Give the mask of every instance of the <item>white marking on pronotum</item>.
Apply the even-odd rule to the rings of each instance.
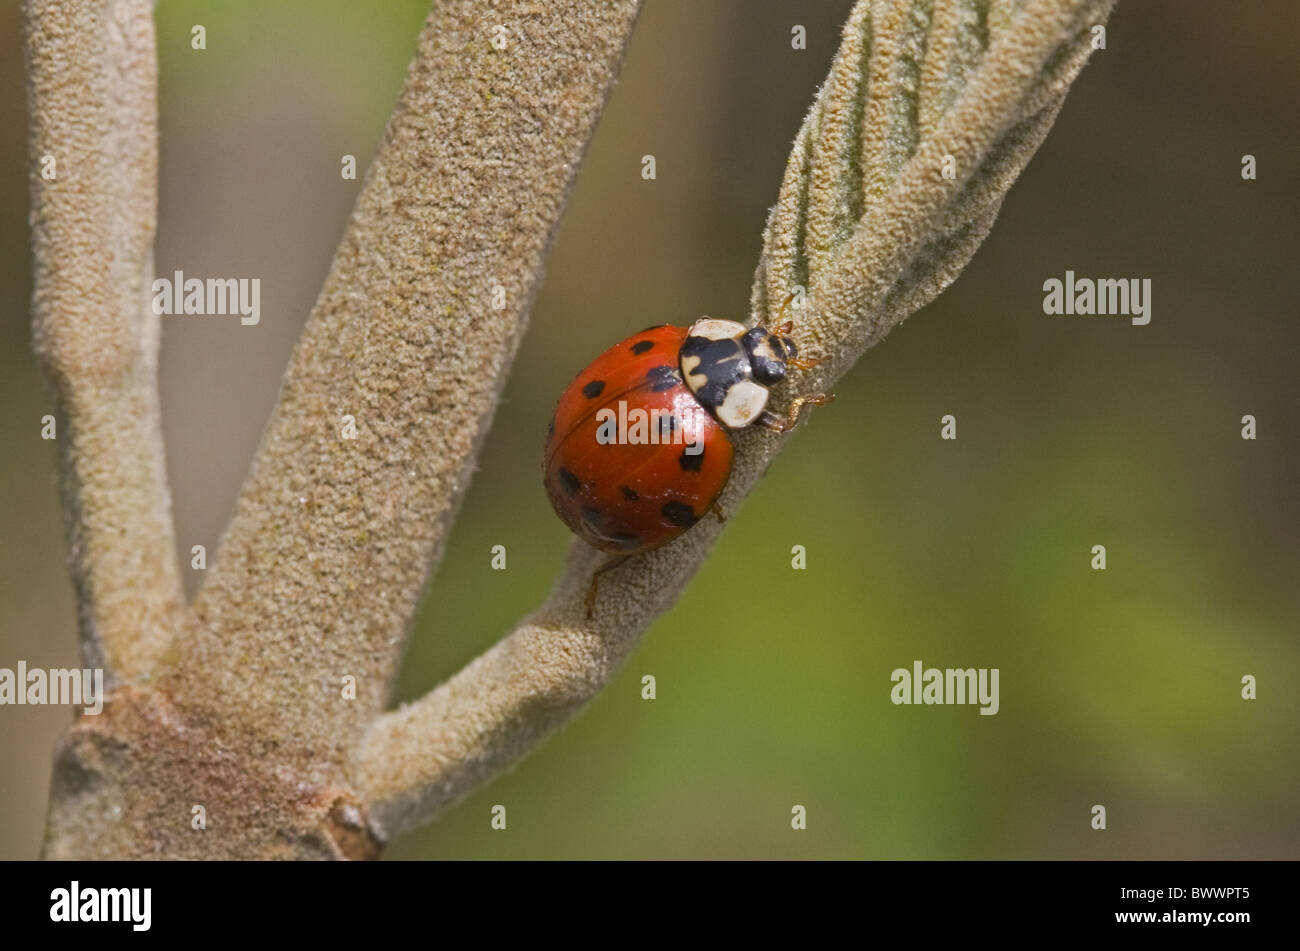
[[[738,428],[746,426],[753,422],[764,411],[769,395],[769,390],[760,384],[749,380],[743,380],[733,384],[727,391],[724,401],[717,409],[718,419],[730,428]]]
[[[693,323],[688,332],[690,336],[703,337],[710,340],[720,340],[735,339],[745,334],[746,328],[741,324],[733,321],[709,318],[703,318]]]
[[[752,354],[757,357],[762,357],[775,362],[781,361],[783,357],[775,352],[770,343],[771,337],[762,339],[757,345],[752,347]]]

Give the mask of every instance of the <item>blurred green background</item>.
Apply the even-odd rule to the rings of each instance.
[[[1296,609],[1300,606],[1295,279],[1300,183],[1294,5],[1287,0],[1238,4],[1121,1],[1107,35],[977,257],[951,289],[865,356],[736,514],[704,570],[588,711],[521,765],[389,849],[391,858],[1207,858],[1300,856]],[[790,142],[830,62],[849,3],[649,0],[560,230],[532,320],[473,486],[412,638],[395,699],[417,698],[488,646],[547,593],[569,540],[537,478],[545,424],[559,391],[591,356],[637,328],[706,314],[743,318],[766,212],[774,200]],[[293,339],[315,296],[360,183],[340,181],[339,156],[372,157],[427,7],[424,2],[160,2],[162,178],[157,271],[262,277],[262,324],[167,322],[161,362],[165,432],[180,548],[215,546],[275,396]],[[39,440],[39,419],[52,405],[29,352],[25,128],[19,16],[11,3],[0,9],[0,666],[77,666],[73,591],[66,575],[52,445]],[[0,858],[37,855],[53,741],[70,720],[64,708],[0,709]],[[1152,323],[1043,316],[1041,284],[1065,273],[1153,280]],[[975,707],[891,705],[890,671],[918,659],[932,666],[1000,667],[1001,712],[982,718]],[[1109,830],[1089,830],[1092,804],[1107,805]],[[959,440],[939,440],[939,418],[957,416]],[[1258,156],[1259,180],[1241,181],[1242,154]],[[508,571],[489,570],[493,544],[508,547]],[[1243,674],[1259,678],[1259,700],[1239,699]],[[191,24],[207,26],[207,51],[189,49]],[[1107,546],[1108,570],[1089,569],[1091,545]],[[491,831],[489,810],[506,804],[509,830]],[[658,180],[640,179],[640,156],[657,156]],[[658,700],[639,699],[643,674],[657,676]],[[808,807],[808,830],[790,830],[793,804]],[[790,49],[792,24],[807,26],[808,50]],[[793,544],[807,546],[808,570],[790,570]],[[1258,417],[1258,440],[1238,437],[1245,413]]]

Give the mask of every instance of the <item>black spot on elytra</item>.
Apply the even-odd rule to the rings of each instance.
[[[636,501],[639,499],[639,495],[636,491],[625,485],[621,487],[621,492],[624,498],[629,501]]]
[[[640,355],[648,351],[654,347],[654,341],[644,340],[631,345],[630,351],[635,355]]]
[[[630,533],[620,532],[613,536],[614,540],[620,548],[627,550],[632,550],[640,547],[641,541],[638,537]]]
[[[679,501],[671,501],[662,506],[661,513],[670,524],[678,527],[687,528],[693,525],[698,520],[690,506]]]
[[[659,420],[659,433],[661,441],[671,442],[681,424],[674,415],[670,414],[666,416],[661,416]]]
[[[672,388],[681,382],[676,370],[671,365],[662,365],[651,368],[646,375],[651,384],[651,389],[655,392],[661,392]]]
[[[583,395],[589,398],[595,398],[599,396],[605,387],[605,380],[593,380],[584,385],[582,389]]]
[[[570,494],[576,493],[580,487],[580,481],[575,474],[561,466],[558,471],[558,477],[561,484],[565,491]]]
[[[684,470],[697,472],[701,469],[704,458],[704,446],[698,446],[696,447],[688,447],[682,451],[679,457],[679,465]],[[692,454],[690,448],[698,448],[698,453]]]

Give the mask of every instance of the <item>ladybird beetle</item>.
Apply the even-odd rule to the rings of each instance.
[[[782,433],[796,426],[802,406],[830,403],[834,396],[818,394],[795,397],[784,417],[767,409],[770,388],[784,380],[788,368],[807,369],[819,361],[799,360],[788,321],[771,332],[761,326],[750,329],[737,322],[704,317],[687,328],[667,325],[650,327],[607,350],[577,375],[560,399],[549,428],[545,452],[545,488],[556,513],[574,533],[612,557],[594,573],[587,600],[588,614],[594,601],[596,577],[630,556],[669,543],[711,511],[722,517],[716,503],[730,476],[733,454],[729,431],[757,424]]]

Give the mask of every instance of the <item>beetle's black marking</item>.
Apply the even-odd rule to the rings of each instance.
[[[646,374],[647,379],[651,381],[651,389],[655,392],[662,392],[672,388],[682,381],[675,367],[667,365],[652,367]]]
[[[643,329],[643,330],[638,333],[645,333],[650,331],[659,329],[663,327],[668,326],[667,324],[659,324],[657,325],[652,325]]]
[[[773,386],[782,381],[786,374],[786,366],[784,362],[769,359],[764,356],[755,355],[752,360],[753,376],[756,381],[766,386]]]
[[[576,475],[566,468],[560,467],[558,470],[558,477],[561,484],[565,491],[570,494],[576,493],[580,487],[580,481]]]
[[[682,346],[680,356],[684,362],[689,356],[698,358],[698,364],[690,371],[692,376],[703,376],[708,380],[730,384],[750,377],[751,370],[747,351],[737,339],[714,340],[700,336],[689,336]]]
[[[706,409],[716,417],[716,411],[726,400],[728,392],[736,384],[753,378],[754,370],[750,352],[741,341],[746,338],[714,340],[701,336],[688,336],[680,351],[680,359],[686,375],[684,382]]]
[[[636,491],[625,485],[621,487],[621,492],[624,498],[629,501],[636,501],[639,499],[639,495]]]
[[[704,458],[704,446],[701,445],[697,447],[686,447],[679,456],[679,465],[684,470],[697,472],[701,469]],[[700,452],[692,454],[690,450],[693,448],[698,448]]]
[[[648,351],[654,347],[654,342],[649,340],[642,340],[632,345],[630,349],[634,355],[640,355]]]
[[[624,532],[614,534],[613,539],[621,549],[632,550],[641,547],[641,541],[638,536]]]
[[[584,385],[582,389],[583,396],[594,399],[599,396],[605,387],[605,380],[593,380]]]
[[[690,506],[679,501],[670,501],[662,507],[661,514],[672,525],[683,528],[688,528],[695,524],[698,520]]]
[[[603,513],[597,508],[593,506],[584,506],[582,510],[582,519],[589,527],[597,528],[603,520]]]
[[[728,387],[720,383],[709,383],[697,390],[694,395],[703,406],[711,412],[721,405],[726,399]]]

